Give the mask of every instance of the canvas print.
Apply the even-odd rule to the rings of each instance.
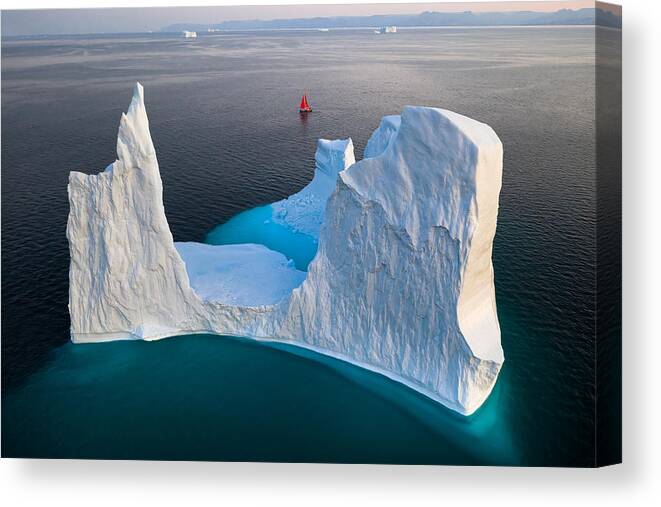
[[[450,3],[2,11],[2,457],[594,467],[621,461],[621,197],[621,10],[615,5],[582,1],[473,3],[468,11]]]

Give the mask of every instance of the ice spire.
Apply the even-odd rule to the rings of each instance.
[[[131,102],[127,112],[122,114],[118,135],[117,146],[117,155],[119,160],[123,162],[126,167],[138,167],[144,170],[145,166],[144,162],[149,159],[155,159],[155,151],[151,137],[149,127],[149,123],[144,102],[144,87],[136,81]]]

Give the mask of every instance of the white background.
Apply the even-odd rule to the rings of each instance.
[[[656,152],[661,146],[659,98],[661,83],[658,63],[661,59],[661,1],[623,0],[624,32],[624,160],[623,164],[624,244],[624,465],[594,470],[569,469],[473,468],[415,466],[364,466],[299,464],[203,463],[16,460],[3,459],[0,463],[0,493],[5,506],[34,505],[57,506],[156,505],[160,506],[233,505],[440,505],[540,506],[607,505],[659,505],[661,494],[660,440],[661,422],[659,415],[659,365],[661,333],[657,321],[661,308],[658,291],[660,256],[659,196],[661,164]],[[244,1],[210,0],[112,0],[85,2],[81,0],[32,1],[0,0],[1,9],[106,6],[277,4],[274,0]],[[279,3],[332,3],[326,2],[286,0]]]

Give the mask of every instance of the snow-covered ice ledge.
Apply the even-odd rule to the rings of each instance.
[[[504,360],[496,308],[491,258],[502,172],[502,145],[491,127],[447,110],[406,106],[401,116],[386,116],[367,144],[366,158],[354,164],[352,141],[319,141],[315,179],[303,191],[273,206],[275,219],[318,238],[318,252],[305,275],[281,254],[259,245],[209,245],[174,242],[164,212],[160,174],[146,114],[142,86],[137,83],[129,111],[121,118],[117,146],[118,160],[97,175],[71,172],[68,186],[70,209],[67,230],[71,255],[69,307],[73,342],[90,342],[138,338],[150,340],[191,333],[212,333],[289,343],[351,362],[403,383],[462,414],[470,414],[480,407],[492,390]]]

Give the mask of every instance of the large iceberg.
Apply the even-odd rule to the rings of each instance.
[[[281,254],[260,245],[214,245],[174,242],[165,216],[160,175],[145,108],[142,86],[137,83],[129,111],[121,117],[117,146],[118,160],[96,176],[71,172],[68,186],[70,209],[67,230],[70,248],[70,295],[71,337],[74,342],[94,342],[121,339],[158,339],[181,334],[212,333],[289,343],[348,361],[397,380],[462,414],[472,414],[490,394],[504,360],[497,315],[491,258],[502,172],[502,145],[491,127],[450,111],[424,107],[406,107],[400,116],[386,116],[368,142],[364,160],[354,163],[352,140],[319,141],[315,177],[309,186],[288,199],[273,204],[274,219],[318,239],[318,251],[305,274]]]

